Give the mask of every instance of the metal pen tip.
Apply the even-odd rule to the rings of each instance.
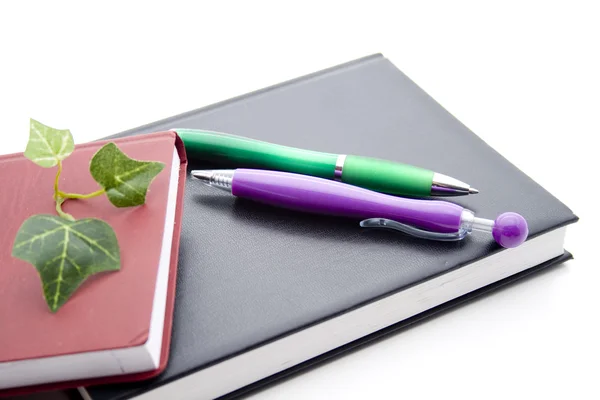
[[[469,194],[478,194],[479,192],[480,191],[474,188],[469,188]]]
[[[211,170],[192,170],[190,174],[191,174],[192,177],[201,181],[204,183],[210,183],[210,181],[213,175],[213,171]]]
[[[194,179],[198,180],[202,183],[206,185],[219,188],[227,191],[231,191],[232,184],[233,180],[234,170],[193,170],[189,173]]]

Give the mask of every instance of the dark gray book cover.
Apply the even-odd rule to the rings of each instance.
[[[176,302],[169,364],[163,375],[150,381],[86,388],[93,399],[124,399],[152,389],[272,341],[380,299],[423,281],[502,251],[488,234],[474,234],[460,242],[430,242],[391,232],[364,230],[358,226],[358,221],[302,214],[247,202],[187,179],[183,218]],[[479,195],[448,199],[474,211],[479,216],[492,219],[506,210],[521,213],[529,222],[530,239],[576,221],[577,217],[562,203],[504,158],[450,114],[382,55],[374,55],[227,101],[115,135],[121,136],[180,128],[194,128],[219,131],[301,148],[327,152],[371,156],[422,166],[467,182],[481,190]],[[340,347],[233,393],[238,394],[342,352],[545,267],[571,258],[565,251],[561,256],[434,308]],[[212,167],[190,161],[189,169]]]

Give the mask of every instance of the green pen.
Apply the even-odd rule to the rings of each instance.
[[[199,161],[227,162],[231,168],[254,168],[276,170],[335,180],[383,193],[418,197],[429,196],[459,196],[479,193],[467,184],[451,177],[429,170],[418,167],[380,159],[353,155],[335,154],[314,151],[290,147],[225,133],[194,129],[171,129],[179,135],[191,159]]]

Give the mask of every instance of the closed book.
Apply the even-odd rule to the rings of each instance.
[[[530,237],[521,247],[501,249],[489,234],[473,234],[459,242],[428,241],[393,232],[362,229],[356,220],[305,214],[245,201],[187,178],[171,351],[168,365],[161,375],[143,382],[86,386],[80,390],[85,398],[97,400],[153,399],[190,400],[234,397],[394,331],[416,321],[571,257],[563,247],[566,226],[578,220],[571,210],[468,129],[382,55],[373,55],[249,94],[118,134],[114,138],[180,128],[193,128],[222,132],[309,150],[374,157],[421,166],[462,180],[481,190],[479,194],[448,199],[492,220],[507,210],[521,213],[529,223]],[[210,164],[189,159],[188,169],[237,167],[228,163]]]
[[[0,235],[0,395],[7,396],[98,383],[146,379],[163,372],[168,359],[176,281],[186,164],[186,153],[180,138],[173,132],[156,132],[150,135],[140,135],[76,145],[73,153],[62,162],[59,188],[66,193],[90,193],[100,188],[90,173],[90,160],[102,145],[112,141],[125,155],[137,160],[162,162],[165,166],[153,179],[147,191],[144,204],[134,207],[116,208],[105,195],[83,200],[66,200],[62,209],[77,219],[70,229],[58,224],[55,230],[66,233],[64,238],[66,257],[60,268],[78,268],[85,255],[80,256],[77,250],[88,251],[78,240],[92,241],[93,231],[86,231],[84,239],[75,224],[85,222],[87,218],[101,219],[113,229],[119,246],[120,270],[102,272],[88,277],[56,312],[51,312],[44,298],[40,277],[33,265],[11,254],[20,227],[27,218],[35,214],[56,215],[53,186],[57,168],[41,168],[21,153],[0,156],[0,186],[5,189],[0,192],[0,218],[3,226]],[[31,237],[31,245],[39,250],[50,236]],[[98,248],[107,251],[105,242],[97,241]]]

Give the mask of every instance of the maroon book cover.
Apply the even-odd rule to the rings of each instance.
[[[34,266],[11,255],[13,243],[20,226],[30,215],[43,213],[56,215],[53,188],[56,168],[42,168],[24,157],[23,153],[0,156],[0,292],[0,379],[1,396],[111,382],[119,382],[145,379],[155,376],[165,369],[169,351],[187,159],[182,141],[173,131],[167,131],[110,140],[131,158],[149,161],[161,161],[166,165],[149,186],[145,205],[127,208],[117,208],[104,196],[83,200],[67,200],[62,209],[77,219],[91,217],[102,219],[114,229],[121,251],[121,270],[99,273],[88,278],[56,313],[50,312],[43,296],[41,280]],[[96,151],[109,140],[76,145],[74,152],[64,161],[59,186],[65,192],[88,193],[99,189],[89,172],[89,162]],[[34,384],[16,386],[10,382],[10,372],[29,360],[34,369],[44,365],[65,365],[64,360],[75,355],[81,358],[70,358],[81,365],[79,376],[56,377],[60,372],[42,370],[39,376],[30,378]],[[130,372],[123,365],[141,364],[127,359],[134,357],[127,350],[149,345],[151,328],[156,321],[161,321],[159,332],[153,337],[161,340],[155,346],[159,351],[159,363],[152,368]],[[110,365],[111,361],[119,366],[118,371],[108,374],[99,366],[94,365],[91,360]],[[161,307],[156,308],[161,276],[165,294]],[[169,266],[160,276],[159,264]],[[164,310],[157,320],[153,310]],[[44,374],[51,376],[45,383]],[[58,364],[47,363],[54,359]]]

